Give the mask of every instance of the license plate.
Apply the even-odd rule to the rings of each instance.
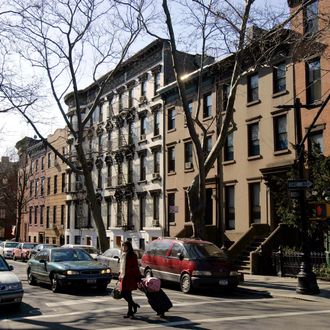
[[[87,279],[87,283],[90,284],[95,284],[96,283],[96,279]]]
[[[223,280],[219,280],[219,285],[223,285],[222,286],[228,285],[228,280],[226,279],[221,279]]]

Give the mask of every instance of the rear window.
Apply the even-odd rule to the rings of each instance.
[[[26,249],[33,249],[35,246],[35,244],[34,244],[26,243],[28,244],[23,244],[23,248]]]
[[[14,242],[10,242],[8,243],[7,241],[6,246],[6,247],[13,248],[13,247],[17,247],[19,244],[20,243]]]
[[[226,259],[227,255],[220,249],[215,245],[211,243],[197,243],[191,244],[188,243],[184,244],[186,250],[190,258],[194,259],[207,258],[217,258]]]

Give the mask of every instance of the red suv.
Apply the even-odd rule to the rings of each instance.
[[[155,276],[161,279],[179,283],[182,292],[186,293],[190,292],[193,288],[209,287],[213,288],[236,288],[239,283],[243,281],[243,274],[238,273],[231,265],[226,254],[211,242],[191,239],[161,238],[153,241],[148,244],[141,260],[141,272],[146,276]]]

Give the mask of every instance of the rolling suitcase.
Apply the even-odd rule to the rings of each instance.
[[[169,298],[166,294],[161,288],[159,291],[155,292],[145,292],[149,303],[152,308],[158,315],[162,315],[166,312],[173,306]]]

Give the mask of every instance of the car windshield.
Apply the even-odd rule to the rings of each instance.
[[[29,243],[25,243],[24,245],[23,243],[23,248],[26,249],[33,249],[35,246],[35,244]]]
[[[226,259],[226,254],[215,245],[210,243],[195,243],[191,244],[187,243],[188,244],[184,244],[184,245],[189,256],[194,259],[203,258],[207,258],[214,257],[219,258]]]
[[[52,251],[51,254],[51,261],[54,262],[75,261],[89,261],[94,259],[87,253],[84,250],[80,249],[65,249],[61,248],[63,249],[57,249]]]
[[[96,248],[92,247],[85,247],[82,249],[89,253],[95,253],[93,254],[98,253],[98,250]]]
[[[3,259],[3,258],[0,257],[0,271],[7,271],[11,270],[9,269],[7,264],[6,263]]]
[[[13,248],[13,247],[17,247],[19,243],[15,242],[7,242],[6,245],[6,247]]]

